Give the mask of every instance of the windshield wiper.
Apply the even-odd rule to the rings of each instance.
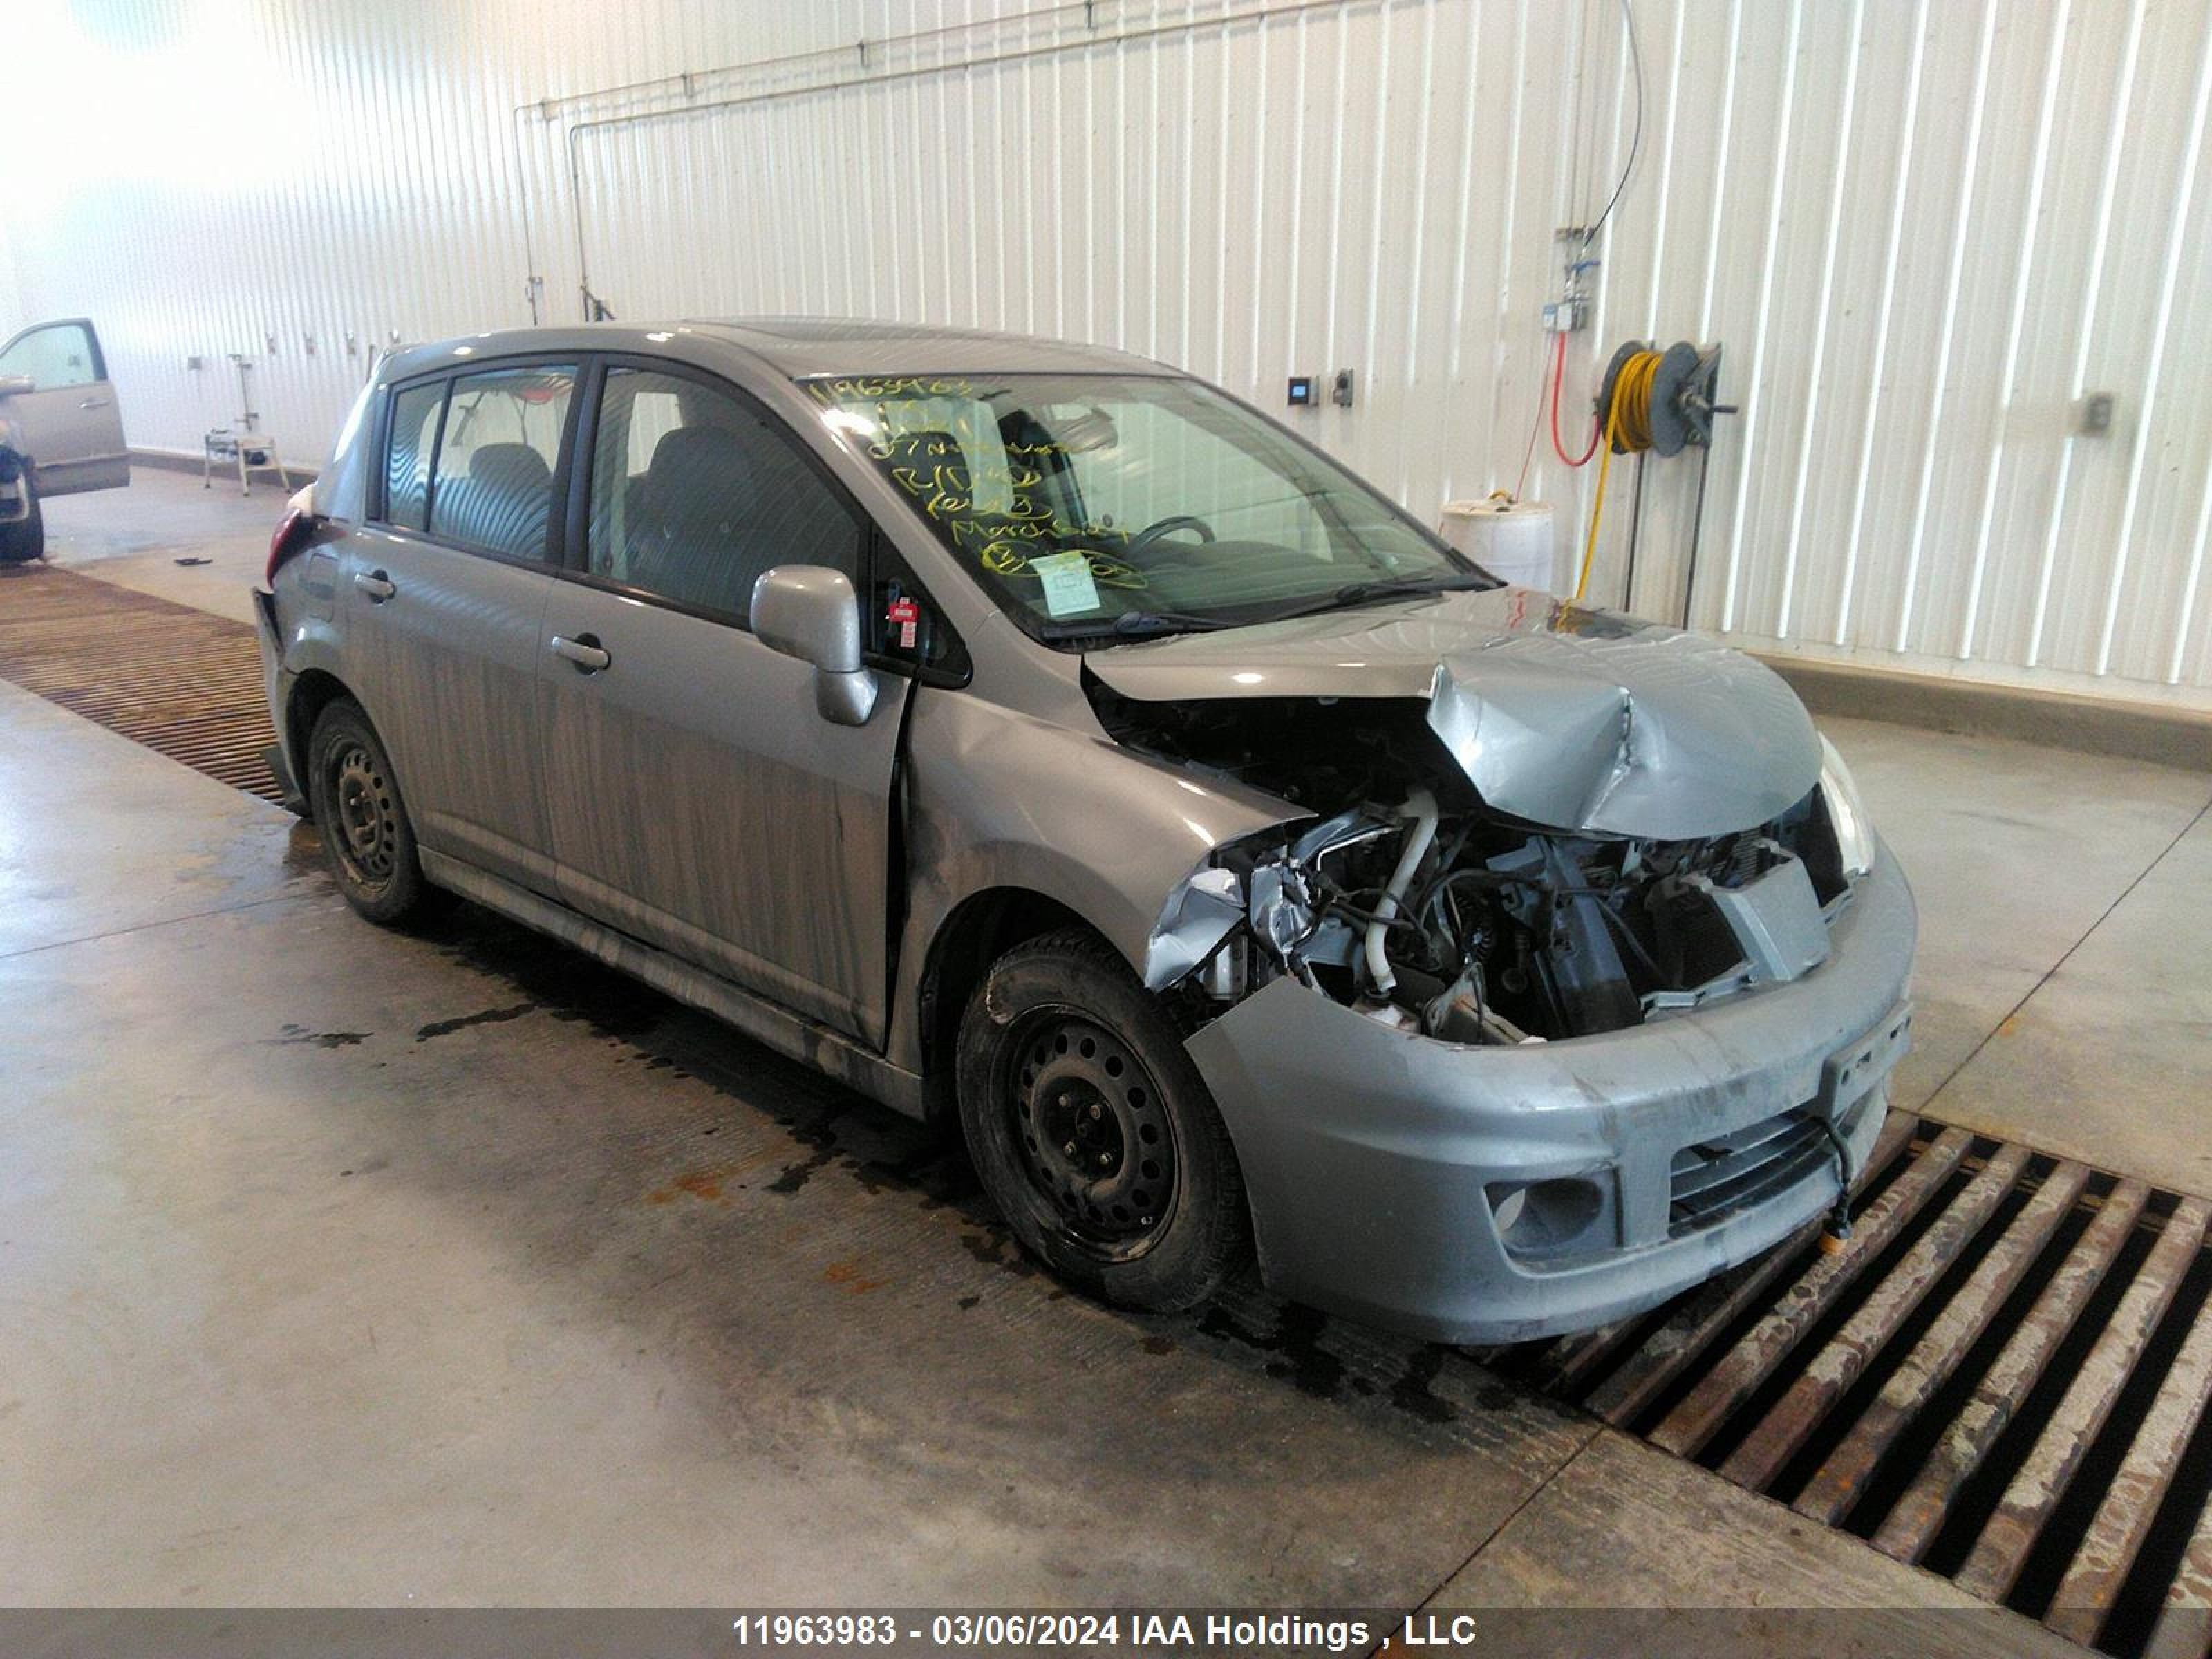
[[[1139,639],[1185,632],[1212,631],[1233,625],[1219,617],[1194,613],[1128,611],[1109,619],[1100,618],[1045,623],[1039,629],[1039,636],[1047,641],[1058,642],[1085,639]]]
[[[1320,613],[1389,598],[1438,592],[1486,589],[1496,585],[1494,581],[1473,571],[1419,577],[1380,578],[1345,585],[1328,594],[1272,612],[1262,620],[1272,622]]]

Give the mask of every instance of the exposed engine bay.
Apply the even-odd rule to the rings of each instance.
[[[1827,955],[1826,922],[1850,892],[1850,872],[1819,786],[1764,823],[1679,841],[1560,830],[1492,809],[1433,727],[1428,703],[1405,698],[1241,698],[1174,702],[1133,700],[1092,683],[1091,701],[1117,741],[1201,774],[1235,780],[1304,808],[1313,816],[1223,848],[1172,897],[1154,937],[1147,982],[1224,1007],[1285,974],[1390,1026],[1453,1044],[1503,1045],[1582,1036],[1638,1025],[1654,1015],[1808,971]]]

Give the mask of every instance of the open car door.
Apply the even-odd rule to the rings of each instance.
[[[88,319],[71,319],[34,325],[19,332],[0,349],[0,419],[16,428],[18,447],[34,463],[37,492],[43,498],[128,484],[129,462],[119,410],[95,331]]]

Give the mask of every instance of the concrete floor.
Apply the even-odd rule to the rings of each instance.
[[[1242,1292],[1193,1321],[1151,1322],[1091,1306],[1030,1272],[990,1218],[959,1158],[916,1129],[580,957],[468,909],[424,939],[361,924],[331,893],[295,820],[0,684],[0,993],[16,1011],[0,1069],[0,1603],[1036,1603],[1926,1607],[1964,1604],[1949,1585],[1499,1382],[1469,1361]],[[1832,726],[1923,900],[1917,1050],[1900,1079],[1900,1103],[2206,1193],[2212,1170],[2197,1121],[2212,1044],[2212,778],[2014,744],[1841,721]],[[144,471],[131,491],[50,506],[56,561],[234,614],[280,503]],[[2043,1634],[1997,1613],[1912,1632],[1940,1651],[2035,1652]],[[1826,1650],[1893,1646],[1904,1632],[1874,1612]],[[1743,1652],[1781,1642],[1738,1626]]]
[[[284,514],[289,495],[274,474],[252,474],[251,496],[240,495],[234,473],[204,489],[199,475],[140,465],[127,489],[61,498],[46,504],[49,562],[64,568],[85,568],[116,584],[250,623],[252,617],[247,593],[265,567],[269,539]],[[204,564],[179,565],[179,558],[204,560]]]

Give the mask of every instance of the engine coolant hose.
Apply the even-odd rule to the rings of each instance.
[[[1397,916],[1402,899],[1417,870],[1435,841],[1438,825],[1438,807],[1433,793],[1425,789],[1413,791],[1406,800],[1404,811],[1410,822],[1401,854],[1364,937],[1364,954],[1373,988],[1377,995],[1387,998],[1396,984],[1386,951],[1389,924]]]

